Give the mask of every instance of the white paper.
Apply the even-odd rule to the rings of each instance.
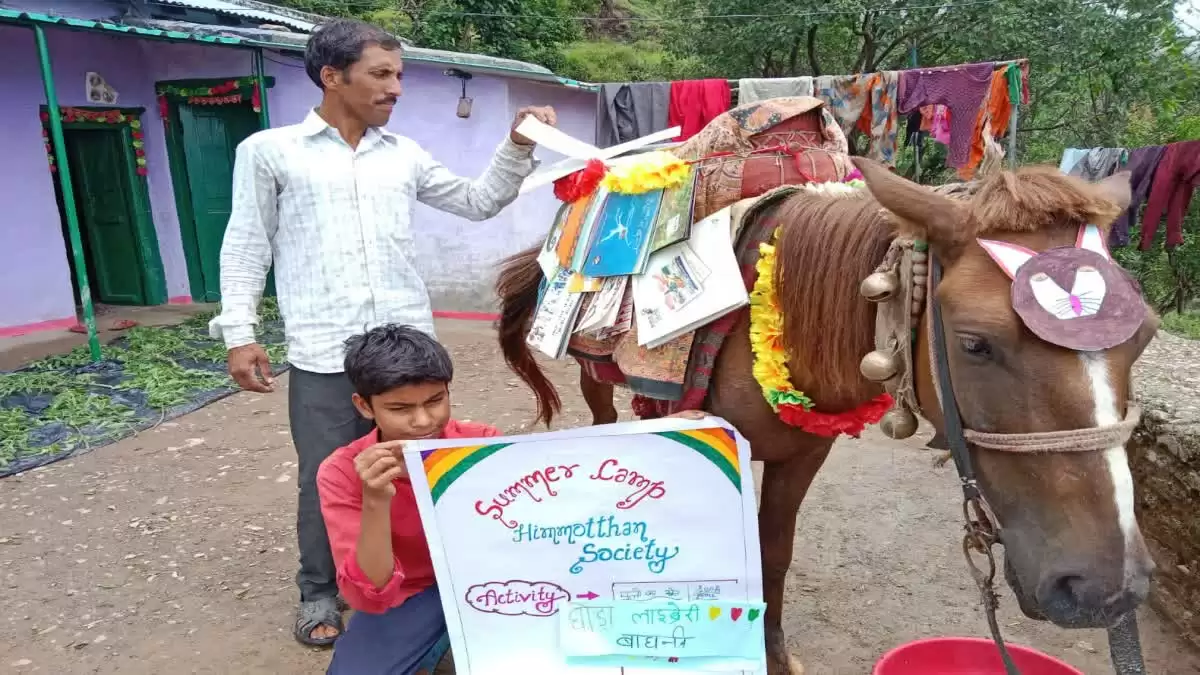
[[[628,276],[606,277],[602,282],[601,288],[593,294],[587,310],[580,319],[575,329],[575,333],[593,331],[597,329],[612,326],[618,317],[620,306],[628,281]]]
[[[633,277],[633,294],[639,345],[653,348],[748,304],[749,300],[730,238],[730,223],[731,209],[727,207],[694,224],[689,240],[660,249],[651,255],[644,274]]]
[[[525,436],[414,442],[404,450],[431,554],[459,675],[509,675],[513,673],[631,675],[656,672],[645,668],[568,666],[559,645],[558,614],[568,600],[635,599],[651,603],[692,596],[739,602],[762,602],[762,583],[757,520],[749,445],[726,421],[711,417],[701,420],[664,419],[597,426]],[[765,655],[755,673],[765,673]],[[621,553],[614,560],[602,551]]]
[[[644,136],[612,147],[601,149],[571,137],[560,130],[545,124],[532,117],[526,117],[518,127],[516,131],[537,143],[555,151],[567,155],[566,159],[541,168],[526,178],[518,194],[523,194],[570,174],[583,169],[589,159],[609,160],[638,149],[677,137],[683,130],[678,126]]]

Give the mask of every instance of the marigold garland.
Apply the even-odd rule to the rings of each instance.
[[[858,437],[868,424],[876,424],[892,406],[894,402],[891,396],[885,393],[850,411],[833,414],[813,411],[814,402],[801,391],[792,386],[787,362],[788,356],[783,340],[783,317],[778,302],[775,283],[776,249],[773,243],[763,243],[760,247],[760,257],[756,264],[757,277],[750,296],[750,339],[754,355],[753,375],[762,389],[764,397],[783,422],[812,434],[827,437],[835,437],[842,434]],[[778,233],[777,229],[771,239],[774,243]]]
[[[653,190],[677,187],[683,184],[689,176],[691,169],[690,164],[665,151],[653,151],[636,156],[636,161],[624,162],[609,167],[608,173],[604,177],[602,183],[610,192],[622,194],[642,194]]]

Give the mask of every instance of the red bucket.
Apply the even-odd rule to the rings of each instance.
[[[872,675],[1005,675],[1005,669],[998,648],[991,640],[980,638],[954,637],[940,637],[920,640],[899,646],[886,654],[875,666]],[[1055,658],[1030,648],[1009,643],[1007,648],[1021,675],[1084,675],[1082,672]]]

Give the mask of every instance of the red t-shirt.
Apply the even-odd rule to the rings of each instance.
[[[340,448],[323,461],[318,471],[317,480],[322,513],[325,522],[337,572],[337,584],[347,604],[358,611],[380,614],[400,605],[409,598],[431,586],[436,580],[412,485],[408,477],[395,480],[396,493],[391,503],[392,546],[394,563],[391,580],[382,587],[376,587],[357,564],[357,547],[360,530],[362,506],[362,482],[354,468],[354,459],[361,452],[378,442],[378,429],[350,444]],[[490,437],[501,435],[497,429],[488,425],[451,420],[445,427],[441,439]]]

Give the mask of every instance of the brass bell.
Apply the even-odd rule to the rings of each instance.
[[[913,436],[917,432],[918,422],[914,414],[906,408],[898,407],[887,412],[879,422],[879,427],[882,432],[891,439],[900,440]]]
[[[877,303],[885,301],[894,295],[899,285],[898,277],[893,272],[875,272],[866,278],[860,285],[860,294],[869,301]]]
[[[864,356],[860,363],[860,371],[865,378],[873,382],[884,382],[893,377],[899,369],[899,364],[895,356],[886,352],[875,350]]]

